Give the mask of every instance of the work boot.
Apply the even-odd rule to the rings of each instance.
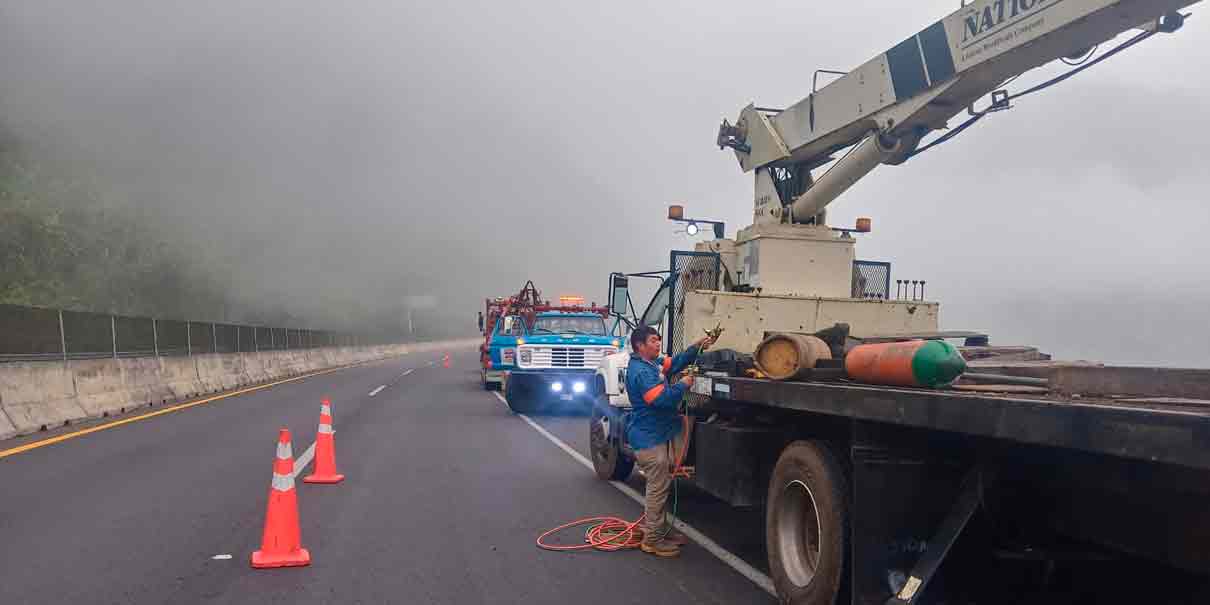
[[[664,534],[663,541],[679,546],[683,546],[689,543],[689,540],[687,536],[670,525],[668,525]]]
[[[664,558],[670,558],[679,556],[681,547],[666,540],[661,540],[653,543],[643,542],[640,547],[643,552]]]

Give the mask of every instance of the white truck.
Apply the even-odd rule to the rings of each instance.
[[[973,360],[993,349],[983,334],[939,331],[938,304],[919,294],[891,296],[889,274],[876,276],[886,287],[873,289],[854,252],[853,230],[828,227],[825,207],[879,164],[901,164],[1027,95],[1044,89],[1150,38],[1180,29],[1192,0],[976,0],[785,109],[746,106],[735,123],[723,122],[717,144],[733,150],[743,170],[755,176],[753,223],[732,239],[718,238],[672,256],[672,267],[661,275],[661,288],[642,314],[633,312],[623,274],[611,275],[610,305],[616,316],[661,330],[670,354],[717,324],[725,329],[713,354],[704,358],[684,412],[692,418],[689,456],[696,487],[734,506],[763,509],[768,570],[781,601],[794,604],[1021,603],[1210,603],[1210,371],[1063,364],[1035,355],[1035,361]],[[946,389],[862,384],[848,376],[842,362],[855,343],[959,338],[969,362],[967,375]],[[590,420],[592,460],[601,479],[624,480],[632,471],[634,454],[624,438],[630,404],[624,389],[628,352],[606,357],[597,371],[598,398]],[[782,381],[765,378],[751,360],[759,342],[774,333],[826,335],[834,360]],[[1005,81],[1061,57],[1078,64],[1070,72],[1016,94],[1001,88]],[[968,119],[928,143],[926,138],[965,111]],[[1098,55],[1095,48],[1135,29],[1137,35]],[[977,110],[977,101],[991,94],[991,104]]]

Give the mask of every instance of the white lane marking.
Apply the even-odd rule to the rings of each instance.
[[[672,515],[668,514],[674,526],[688,537],[772,596],[777,596],[772,580],[765,574],[753,567],[688,524]],[[582,454],[569,446],[525,414],[516,414],[544,437],[591,471],[595,472],[592,462]],[[609,481],[612,485],[642,507],[645,503],[645,498],[630,486],[618,481]],[[506,398],[498,392],[492,393],[507,406]]]
[[[304,471],[307,466],[312,460],[314,456],[315,444],[313,443],[294,461],[294,470],[293,475],[295,478]]]
[[[415,371],[414,367],[405,371],[400,375],[400,377],[404,377],[409,375]]]
[[[369,397],[373,397],[375,396],[386,388],[386,385],[381,385],[371,391],[368,395]]]
[[[233,558],[233,554],[217,554],[212,557],[213,560],[229,560]]]

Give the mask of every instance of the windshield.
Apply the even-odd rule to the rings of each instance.
[[[651,326],[659,331],[668,306],[671,291],[671,287],[675,280],[675,275],[666,280],[649,304],[640,322],[640,325]]]
[[[533,333],[574,333],[592,335],[606,335],[606,330],[604,322],[601,317],[539,317],[534,322]]]
[[[524,336],[524,323],[520,316],[506,316],[501,319],[499,330],[497,332],[498,335],[507,336]]]

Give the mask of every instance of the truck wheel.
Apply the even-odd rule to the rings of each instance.
[[[598,477],[603,480],[625,481],[631,474],[634,464],[634,460],[623,453],[618,443],[610,439],[610,424],[616,421],[616,416],[602,396],[592,405],[592,413],[590,421],[590,444],[593,466]]]
[[[482,382],[484,390],[491,391],[496,391],[500,390],[500,383],[489,382],[486,377],[486,372],[482,376]]]
[[[520,383],[516,380],[508,380],[505,390],[505,399],[508,406],[512,412],[519,414],[531,414],[537,411],[536,399],[531,389]]]
[[[835,457],[827,447],[818,442],[796,441],[782,451],[770,479],[766,520],[766,543],[771,575],[781,601],[793,605],[822,605],[835,603],[847,558],[848,523],[846,478]]]

